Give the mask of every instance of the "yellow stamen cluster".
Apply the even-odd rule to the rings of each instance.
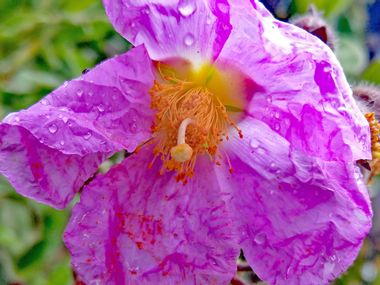
[[[209,91],[207,86],[198,84],[198,83],[179,79],[173,76],[162,76],[162,80],[156,81],[153,87],[150,91],[152,109],[156,111],[156,115],[153,127],[155,145],[154,152],[155,159],[158,157],[163,161],[162,174],[165,170],[177,172],[177,181],[187,182],[187,179],[192,177],[194,173],[194,169],[198,155],[207,154],[218,164],[217,158],[223,158],[218,148],[224,137],[228,140],[227,133],[228,126],[233,126],[242,138],[242,133],[229,118],[225,107],[215,94]]]
[[[380,136],[379,138],[380,132],[380,124],[377,120],[374,113],[368,113],[364,115],[368,122],[370,127],[371,135],[372,158],[371,167],[372,169],[370,175],[367,182],[371,182],[374,176],[380,174]]]

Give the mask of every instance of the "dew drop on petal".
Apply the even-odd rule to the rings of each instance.
[[[84,135],[84,138],[85,140],[89,140],[91,138],[92,134],[90,131],[88,133]]]
[[[189,47],[193,45],[194,43],[194,39],[195,41],[193,34],[189,33],[185,35],[184,40],[184,44]]]
[[[84,93],[83,90],[78,90],[76,93],[76,94],[78,97],[82,97],[83,93]]]
[[[196,8],[195,2],[191,0],[189,1],[184,1],[180,2],[178,6],[178,10],[182,16],[187,17],[191,15],[191,14],[195,12]]]
[[[260,145],[259,141],[255,139],[251,139],[250,144],[251,147],[255,149],[259,147]]]
[[[226,4],[221,2],[217,4],[217,6],[220,12],[224,13],[222,14],[227,14],[229,11],[229,6]]]
[[[67,117],[63,117],[62,120],[65,124],[67,123],[69,119]]]
[[[259,233],[255,235],[254,240],[257,244],[261,245],[262,244],[266,241],[266,237],[265,233]]]
[[[132,122],[129,124],[130,130],[132,133],[136,133],[137,131],[137,126],[136,122]]]
[[[60,142],[61,147],[62,145],[63,147],[65,143],[62,139]]]
[[[53,125],[49,126],[48,131],[49,129],[49,132],[53,134],[57,132],[58,128],[55,124],[51,124]]]
[[[46,99],[42,99],[41,102],[42,105],[48,105],[49,103]]]
[[[99,112],[104,112],[105,111],[105,107],[101,104],[100,105],[99,104],[97,108]]]

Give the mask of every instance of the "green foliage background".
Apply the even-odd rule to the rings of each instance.
[[[107,57],[126,51],[131,46],[113,30],[106,17],[100,0],[0,0],[0,119],[7,113],[27,107],[67,80],[79,76],[84,69],[92,67]],[[70,210],[58,211],[19,196],[4,179],[0,177],[0,285],[11,284],[50,285],[69,285],[74,283],[68,254],[61,241],[61,236],[69,216]],[[380,61],[369,62],[365,42],[366,15],[366,1],[340,0],[335,1],[325,0],[315,0],[314,2],[325,14],[330,23],[339,30],[339,38],[337,54],[343,65],[350,80],[356,82],[363,79],[380,84]],[[372,283],[365,283],[362,279],[361,268],[371,248],[367,244],[356,264],[337,284],[380,284],[380,276]],[[290,10],[292,14],[305,12],[310,1],[296,0],[291,3]],[[376,265],[379,269],[380,259],[372,259]],[[280,16],[284,16],[283,11],[278,11]]]

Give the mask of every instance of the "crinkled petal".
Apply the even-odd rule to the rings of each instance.
[[[144,47],[138,47],[127,53],[104,62],[79,78],[66,83],[37,103],[28,109],[8,115],[1,124],[2,140],[0,147],[1,164],[0,170],[12,183],[18,192],[25,195],[58,208],[65,207],[86,180],[94,174],[97,165],[106,157],[116,151],[123,149],[131,151],[149,138],[151,133],[150,129],[153,115],[150,109],[150,99],[148,91],[153,84],[153,75],[151,62]],[[26,166],[29,170],[25,177],[16,171]],[[64,161],[70,162],[73,171],[67,171]],[[66,185],[62,185],[58,177],[65,177]],[[12,170],[7,161],[14,159]]]
[[[90,176],[93,175],[104,156],[96,153],[83,156],[77,155],[68,155],[47,146],[41,143],[25,129],[19,126],[14,126],[6,124],[0,124],[0,172],[9,179],[12,185],[17,189],[20,194],[38,201],[58,208],[62,208],[70,202],[75,193],[72,189],[79,189]]]
[[[159,60],[178,57],[188,59],[198,64],[201,60],[211,60],[217,56],[230,33],[231,29],[229,22],[229,5],[226,0],[213,0],[209,1],[203,0],[199,1],[195,0],[170,0],[166,1],[156,0],[144,0],[140,1],[122,0],[103,0],[104,5],[109,18],[116,30],[134,45],[145,44],[152,59]]]
[[[231,1],[230,10],[231,23],[234,28],[219,57],[216,64],[227,64],[232,65],[239,69],[256,83],[256,89],[251,96],[247,112],[252,116],[267,123],[274,130],[291,142],[292,146],[301,149],[311,155],[320,157],[324,159],[343,159],[348,161],[371,158],[369,126],[367,122],[354,101],[351,90],[346,80],[342,69],[335,56],[329,48],[316,37],[292,25],[275,20],[259,1]]]
[[[152,157],[152,151],[144,149],[137,154],[132,156],[103,176],[99,176],[84,189],[80,202],[74,207],[72,216],[64,237],[65,242],[71,253],[73,267],[86,284],[136,284],[160,284],[167,285],[182,284],[228,284],[236,269],[236,259],[239,253],[237,237],[233,230],[231,216],[225,201],[231,198],[229,193],[225,193],[220,189],[210,162],[202,159],[198,163],[195,177],[185,186],[175,181],[175,173],[159,175],[160,163],[156,163],[151,170],[147,166]]]
[[[270,284],[307,285],[323,285],[337,277],[349,267],[356,257],[363,240],[370,229],[372,214],[367,190],[358,167],[351,163],[334,160],[325,160],[319,157],[313,157],[293,147],[291,143],[275,132],[265,123],[253,118],[247,118],[238,125],[245,135],[244,139],[232,138],[226,146],[229,153],[234,171],[233,175],[218,173],[220,183],[231,190],[234,196],[232,203],[241,238],[241,244],[246,258],[258,276]]]

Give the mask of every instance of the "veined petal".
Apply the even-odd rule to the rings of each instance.
[[[230,189],[234,196],[232,203],[241,236],[241,244],[246,258],[258,276],[270,284],[309,285],[325,285],[345,271],[355,259],[362,243],[370,228],[372,214],[367,190],[358,167],[353,163],[332,160],[328,161],[318,157],[313,157],[295,148],[285,139],[279,135],[263,122],[251,118],[247,118],[238,125],[246,135],[244,139],[233,138],[227,145],[234,171],[233,175],[218,173],[220,183]]]
[[[134,45],[145,44],[151,58],[156,60],[160,60],[179,57],[188,59],[196,63],[206,60],[210,61],[217,56],[229,35],[231,28],[229,21],[229,5],[226,0],[213,0],[209,1],[203,0],[199,1],[195,0],[144,0],[140,1],[124,0],[103,0],[104,5],[108,16],[115,29],[129,41]]]
[[[148,92],[153,83],[153,74],[151,70],[151,62],[144,47],[138,47],[127,53],[104,62],[79,78],[66,83],[37,103],[26,110],[11,114],[5,118],[1,125],[2,139],[0,146],[1,165],[0,172],[10,180],[17,191],[24,195],[58,208],[65,207],[84,182],[93,175],[101,161],[113,152],[125,149],[132,151],[140,144],[149,138],[152,119],[152,112],[150,108],[150,98]],[[23,176],[15,170],[27,167],[27,174]],[[14,161],[11,169],[8,164],[9,159]],[[72,172],[64,164],[69,162]],[[62,177],[65,177],[66,184],[62,185]]]
[[[37,140],[32,134],[22,127],[5,124],[0,124],[0,172],[9,179],[11,183],[20,194],[57,208],[63,208],[69,203],[75,194],[75,190],[79,190],[87,179],[93,175],[104,158],[101,153],[95,153],[82,156],[65,154],[56,149],[50,148]]]
[[[180,284],[227,284],[231,279],[236,269],[236,259],[239,252],[237,240],[230,214],[225,202],[232,197],[220,189],[210,162],[202,159],[198,163],[195,177],[185,186],[181,183],[176,183],[174,173],[159,175],[160,163],[156,163],[150,170],[147,165],[152,158],[151,148],[144,148],[141,152],[128,158],[120,165],[112,169],[105,176],[99,176],[84,189],[80,202],[74,207],[72,216],[64,237],[65,242],[71,253],[73,267],[87,285],[98,280],[98,284],[161,284],[165,285]]]
[[[312,35],[292,25],[275,20],[271,14],[257,1],[241,0],[243,1],[230,1],[230,15],[233,28],[230,36],[217,60],[217,64],[227,63],[237,68],[253,80],[259,86],[254,94],[249,94],[251,99],[246,111],[252,116],[267,123],[274,130],[291,142],[292,146],[301,149],[311,155],[316,156],[329,160],[333,158],[348,161],[371,158],[369,126],[353,99],[351,90],[346,80],[342,69],[333,52],[322,42]],[[313,144],[318,140],[318,148]],[[341,151],[348,149],[348,153]]]

